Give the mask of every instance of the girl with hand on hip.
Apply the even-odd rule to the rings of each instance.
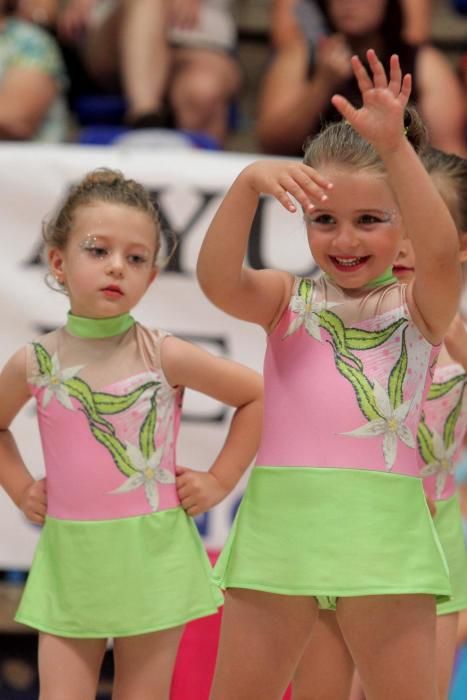
[[[24,465],[9,426],[28,398],[35,397],[46,466],[47,514],[33,564],[16,619],[39,630],[40,700],[92,700],[96,695],[100,667],[109,636],[114,639],[115,677],[113,697],[122,700],[167,700],[179,640],[186,622],[215,612],[223,599],[211,580],[211,568],[191,516],[202,512],[221,500],[250,463],[256,451],[261,418],[262,382],[256,373],[159,330],[151,330],[137,323],[130,314],[158,273],[156,261],[160,245],[160,225],[157,211],[143,186],[117,172],[103,169],[89,173],[70,193],[57,215],[43,231],[50,270],[71,301],[66,324],[18,350],[0,373],[0,481],[12,500],[37,522],[44,518],[45,496]],[[176,447],[184,387],[199,391],[236,408],[226,440],[209,473],[176,468]]]

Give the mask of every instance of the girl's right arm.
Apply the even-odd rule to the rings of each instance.
[[[0,394],[1,398],[0,407],[0,484],[15,504],[25,515],[30,521],[40,524],[44,521],[46,506],[45,481],[34,479],[27,469],[22,459],[13,436],[9,428],[14,418],[30,397],[30,393],[26,379],[26,351],[24,348],[19,351],[9,360],[0,374]]]
[[[243,170],[228,191],[212,221],[200,250],[197,267],[197,274],[201,288],[213,303],[231,315],[260,325],[269,329],[290,297],[293,278],[289,273],[276,270],[253,270],[243,266],[250,232],[260,195],[265,194],[273,196],[291,213],[297,210],[289,195],[294,197],[305,211],[315,202],[326,197],[326,189],[332,185],[310,167],[298,162],[264,160],[254,162]]]

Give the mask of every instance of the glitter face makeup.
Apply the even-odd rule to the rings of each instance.
[[[322,173],[335,184],[326,202],[321,202],[311,210],[307,211],[305,216],[309,245],[313,257],[320,268],[344,288],[353,288],[364,287],[391,268],[397,253],[403,230],[400,214],[392,193],[385,179],[364,171],[360,173],[351,173],[347,170],[329,165]]]
[[[90,234],[78,245],[82,251],[90,254],[94,258],[101,260],[112,256],[114,250],[105,237]],[[137,245],[129,245],[125,257],[128,263],[133,266],[147,266],[150,261],[150,256],[148,252],[144,250],[140,250],[141,246]]]

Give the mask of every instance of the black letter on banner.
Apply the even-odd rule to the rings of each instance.
[[[220,423],[225,421],[228,409],[222,404],[218,411],[216,411],[210,414],[199,415],[194,413],[183,412],[182,417],[182,421],[189,423]],[[189,342],[193,342],[200,345],[205,343],[212,344],[219,347],[221,351],[221,355],[227,355],[227,343],[225,337],[220,337],[204,335],[194,335],[179,333],[175,335]]]
[[[171,250],[172,241],[170,231],[174,234],[178,244],[166,267],[164,269],[165,272],[174,272],[182,274],[190,274],[181,268],[182,249],[187,236],[191,228],[195,225],[209,204],[220,193],[215,193],[199,192],[201,202],[186,223],[181,229],[176,229],[171,225],[170,218],[163,207],[159,197],[163,190],[151,190],[151,195],[158,208],[161,222],[161,232],[166,241],[168,250]]]

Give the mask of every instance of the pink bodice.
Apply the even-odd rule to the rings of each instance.
[[[435,369],[434,379],[423,407],[423,414],[418,433],[418,452],[420,472],[424,479],[424,488],[427,495],[434,500],[451,498],[455,492],[454,469],[463,448],[463,442],[467,427],[467,400],[466,393],[467,375],[461,365],[452,362]]]
[[[268,340],[264,366],[265,386],[265,405],[263,435],[256,465],[346,468],[387,471],[418,477],[416,435],[423,401],[431,380],[430,374],[438,352],[421,334],[411,319],[405,300],[405,285],[395,284],[349,294],[322,276],[314,281],[307,279],[297,280],[290,303]]]
[[[113,348],[111,340],[75,338],[62,329],[49,334],[28,347],[28,378],[31,390],[37,402],[38,419],[45,461],[47,482],[48,514],[56,518],[75,520],[104,520],[135,516],[178,506],[179,502],[175,487],[175,445],[180,419],[182,392],[169,385],[158,362],[160,345],[164,336],[136,325],[127,332],[118,347]]]

